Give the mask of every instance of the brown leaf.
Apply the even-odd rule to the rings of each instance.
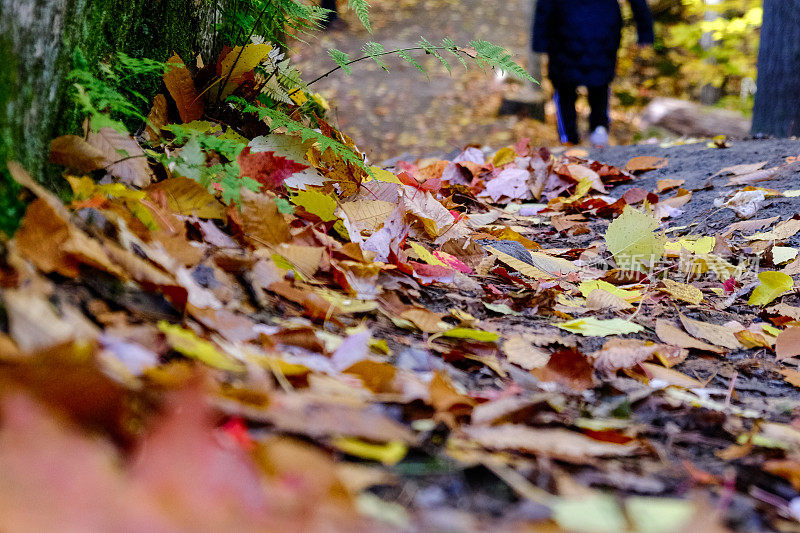
[[[681,186],[685,183],[685,179],[662,179],[657,181],[656,186],[656,190],[659,194]]]
[[[637,442],[618,444],[596,440],[581,434],[564,429],[536,428],[512,424],[504,424],[497,426],[468,426],[463,429],[467,436],[482,446],[494,450],[517,450],[580,464],[588,462],[597,457],[617,457],[630,456],[638,453],[640,447]]]
[[[62,218],[60,213],[54,210],[48,202],[42,199],[37,199],[29,206],[21,227],[15,237],[19,252],[33,263],[44,273],[56,272],[68,277],[77,277],[79,273],[79,264],[85,264],[103,270],[121,278],[126,277],[119,267],[112,262],[99,242],[91,238],[73,225]]]
[[[547,382],[556,382],[566,386],[576,391],[582,391],[593,387],[594,383],[592,366],[583,354],[575,350],[562,350],[551,354],[549,361],[545,366],[531,371],[539,380]]]
[[[531,334],[525,334],[512,336],[503,343],[503,350],[509,362],[513,363],[527,370],[545,367],[551,357],[547,352],[535,346],[536,340]]]
[[[85,172],[89,172],[103,168],[105,161],[105,156],[101,151],[91,145],[81,137],[76,135],[65,135],[51,140],[49,162],[76,169]]]
[[[662,158],[651,156],[639,156],[633,158],[626,163],[625,168],[628,171],[632,173],[641,173],[666,167],[668,163],[668,158]]]
[[[148,164],[145,153],[133,138],[110,127],[103,127],[97,132],[89,132],[87,139],[88,143],[101,152],[105,158],[104,165],[109,173],[127,184],[142,187],[148,185],[153,179],[153,174]]]
[[[191,76],[182,59],[175,53],[167,62],[168,66],[163,77],[165,85],[176,104],[182,121],[185,123],[200,119],[204,111],[204,103],[195,86]]]
[[[168,106],[166,98],[163,94],[157,94],[154,98],[152,106],[147,118],[144,137],[148,142],[155,142],[161,140],[161,129],[168,123]]]
[[[274,199],[267,196],[242,190],[242,204],[241,208],[242,226],[245,238],[255,247],[262,247],[266,245],[276,245],[291,240],[288,223],[280,212]]]
[[[151,185],[146,189],[151,196],[157,193],[164,194],[169,208],[176,213],[185,216],[196,216],[200,218],[225,219],[225,207],[210,193],[204,187],[194,180],[184,177],[173,177]]]
[[[620,369],[631,368],[651,358],[659,348],[659,345],[638,339],[617,339],[609,339],[603,346],[602,349],[591,355],[594,360],[594,366],[599,370],[607,372],[615,372]]]
[[[734,350],[743,347],[736,338],[732,330],[723,326],[714,324],[709,322],[705,322],[692,319],[680,314],[680,321],[688,333],[695,337],[698,337],[718,346]]]
[[[663,319],[656,320],[656,333],[661,340],[667,344],[684,348],[691,348],[718,353],[724,353],[723,349],[696,339],[687,334],[671,323]]]
[[[775,350],[778,360],[786,359],[791,357],[800,356],[800,326],[792,326],[781,332],[777,337],[775,343]]]

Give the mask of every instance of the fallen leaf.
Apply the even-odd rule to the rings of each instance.
[[[594,386],[593,368],[583,353],[573,349],[555,351],[551,354],[546,364],[540,368],[531,369],[531,373],[538,379],[545,382],[556,382],[576,391],[588,390]]]
[[[166,87],[176,104],[181,119],[185,124],[200,119],[204,112],[204,101],[197,90],[191,75],[179,55],[176,52],[167,62],[168,67],[164,73],[163,79]]]
[[[625,166],[625,170],[635,174],[663,168],[667,166],[668,162],[668,158],[661,158],[653,156],[637,156],[628,161]]]
[[[81,137],[76,135],[66,135],[53,139],[50,144],[50,152],[49,161],[53,163],[76,169],[85,172],[91,172],[104,167],[106,160],[105,154],[90,144]]]
[[[225,219],[225,208],[216,198],[197,182],[189,178],[183,177],[173,177],[149,186],[146,190],[151,193],[159,192],[164,194],[169,208],[177,214],[202,218]]]
[[[228,81],[221,89],[214,87],[213,91],[219,91],[219,100],[224,101],[237,87],[245,74],[254,70],[269,54],[273,47],[270,43],[257,44],[249,43],[243,47],[237,46],[230,50],[220,63],[219,70],[220,77],[222,82]]]
[[[800,356],[800,326],[792,326],[781,332],[777,337],[775,343],[775,351],[778,360],[781,360],[793,357]]]
[[[682,348],[690,348],[718,353],[724,353],[723,349],[717,346],[703,342],[689,335],[674,325],[663,319],[656,319],[656,333],[663,343]]]
[[[632,270],[640,270],[642,265],[654,265],[663,256],[666,238],[662,235],[655,232],[659,229],[659,222],[651,216],[626,205],[622,215],[613,221],[609,226],[605,235],[606,244],[620,268]]]
[[[104,165],[109,173],[127,184],[139,187],[143,187],[147,185],[153,180],[154,176],[148,164],[146,155],[139,145],[133,138],[110,127],[104,127],[95,132],[88,132],[87,142],[102,153],[105,158]]]
[[[563,429],[537,428],[512,424],[504,424],[497,426],[468,426],[464,428],[465,434],[480,445],[493,450],[516,450],[579,464],[585,463],[596,457],[623,457],[637,454],[640,448],[638,443],[615,444],[596,440],[578,433]]]
[[[766,232],[757,233],[749,236],[745,236],[745,239],[750,240],[777,241],[783,241],[789,239],[800,231],[800,219],[792,218],[777,224],[773,230]]]
[[[586,336],[597,336],[620,335],[641,332],[644,328],[640,325],[620,318],[606,319],[599,319],[595,317],[586,317],[556,324],[561,329]]]
[[[550,354],[537,347],[527,334],[513,336],[504,342],[502,348],[509,362],[513,363],[527,370],[544,367],[550,359]]]
[[[662,179],[657,181],[656,186],[656,190],[659,194],[681,186],[685,183],[685,179]]]
[[[679,314],[680,321],[688,333],[695,337],[703,339],[715,345],[734,350],[742,347],[738,340],[736,339],[732,330],[726,327],[708,322],[696,320],[687,317],[682,314]]]
[[[754,289],[749,298],[748,305],[757,305],[763,307],[793,288],[794,283],[792,277],[782,272],[770,271],[766,271],[758,274],[760,284]]]
[[[176,351],[187,357],[198,360],[212,367],[224,370],[236,372],[244,370],[243,364],[235,361],[221,352],[211,343],[199,338],[190,330],[163,321],[158,324],[159,330],[166,335],[168,344]]]
[[[674,298],[684,301],[691,304],[696,305],[702,302],[704,297],[701,290],[691,285],[674,281],[669,279],[661,280],[665,287],[658,289],[669,294]]]
[[[302,171],[310,167],[277,155],[273,152],[267,151],[252,153],[248,145],[237,157],[237,161],[240,167],[240,176],[252,178],[262,184],[262,189],[273,190],[283,186],[285,180],[294,174]]]

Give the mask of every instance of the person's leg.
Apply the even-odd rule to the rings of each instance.
[[[590,127],[590,131],[594,131],[599,127],[603,127],[609,130],[609,117],[608,113],[609,95],[609,85],[602,85],[604,86],[587,87],[588,93],[588,99],[591,111],[589,119]]]
[[[338,19],[338,14],[336,0],[321,0],[321,7],[329,10],[332,12],[329,12],[326,20],[323,25],[327,28],[335,21]]]
[[[580,140],[577,129],[577,115],[575,106],[577,97],[577,87],[569,84],[554,83],[555,94],[554,95],[554,100],[556,107],[556,116],[559,135],[562,143],[567,143],[578,144]]]

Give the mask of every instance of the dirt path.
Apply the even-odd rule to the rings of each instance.
[[[391,73],[381,72],[377,65],[364,62],[354,67],[351,77],[338,72],[313,86],[334,104],[331,116],[336,124],[353,138],[372,160],[377,162],[406,153],[418,155],[460,149],[467,143],[505,145],[522,136],[529,136],[544,144],[552,144],[555,139],[554,129],[531,120],[496,116],[503,93],[509,88],[491,72],[484,72],[472,64],[467,72],[455,59],[450,76],[434,56],[416,56],[429,72],[429,80],[409,64],[394,58],[387,59]],[[349,10],[342,13],[349,26],[347,30],[330,32],[306,45],[298,45],[291,53],[307,79],[312,79],[334,65],[327,55],[319,53],[319,48],[337,48],[357,58],[364,42],[372,40],[382,43],[388,49],[412,46],[423,36],[434,43],[448,36],[459,44],[478,39],[486,39],[511,51],[519,63],[525,61],[532,4],[527,0],[510,0],[501,4],[471,0],[410,0],[394,1],[380,0],[372,3],[371,17],[374,35],[369,35]]]

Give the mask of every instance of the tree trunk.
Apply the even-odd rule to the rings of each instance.
[[[72,67],[72,55],[75,48],[81,48],[92,66],[111,53],[121,51],[133,56],[163,60],[176,51],[189,60],[191,53],[212,48],[216,14],[215,3],[204,0],[28,0],[0,0],[0,123],[0,182],[8,159],[17,159],[35,176],[46,181],[49,140],[61,134],[74,131],[78,125],[70,102],[65,78]]]
[[[764,17],[761,32],[761,41],[758,60],[757,88],[753,114],[752,133],[786,137],[800,135],[800,0],[764,0]]]

